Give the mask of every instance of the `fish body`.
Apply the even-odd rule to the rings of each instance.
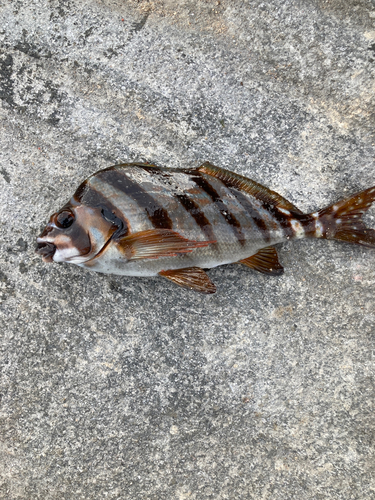
[[[375,187],[313,214],[305,214],[278,194],[249,179],[206,162],[196,169],[170,169],[148,164],[136,163],[119,165],[97,172],[81,184],[68,203],[52,217],[37,241],[37,251],[45,261],[69,262],[102,273],[133,276],[163,276],[180,285],[206,293],[214,293],[215,287],[204,270],[225,264],[239,262],[266,274],[279,275],[283,270],[273,245],[291,239],[310,237],[340,239],[375,248],[375,231],[366,227],[360,218],[375,199]]]

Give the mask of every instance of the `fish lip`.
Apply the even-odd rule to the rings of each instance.
[[[35,251],[37,254],[42,256],[44,262],[51,262],[53,261],[53,257],[55,253],[57,248],[53,243],[49,242],[42,241],[38,241],[36,246]]]

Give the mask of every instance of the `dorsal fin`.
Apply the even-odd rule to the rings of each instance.
[[[247,193],[264,202],[275,206],[301,214],[303,213],[290,202],[275,192],[250,179],[222,168],[217,167],[209,162],[205,162],[197,169],[199,171],[217,178],[221,180],[226,185]]]

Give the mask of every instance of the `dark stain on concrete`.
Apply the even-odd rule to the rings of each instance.
[[[6,182],[9,183],[10,183],[10,177],[8,173],[5,169],[6,168],[2,168],[1,170],[0,168],[0,173],[3,177]]]
[[[141,30],[144,26],[145,25],[150,13],[148,11],[143,17],[140,22],[136,23],[133,24],[132,32],[137,32]]]
[[[0,99],[6,102],[11,106],[15,105],[14,104],[13,98],[14,90],[14,84],[12,76],[13,72],[13,57],[9,54],[2,54],[0,57],[0,77],[1,75],[0,84]]]
[[[150,14],[148,11],[139,22],[133,23],[129,33],[128,42],[131,41],[131,40],[136,33],[142,30],[142,29],[145,25],[148,18]]]

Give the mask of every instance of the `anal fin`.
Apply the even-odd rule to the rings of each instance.
[[[192,268],[187,268],[175,270],[162,271],[158,274],[170,280],[180,286],[187,288],[206,294],[211,294],[215,293],[216,289],[215,285],[210,279],[204,270],[198,267],[190,267]]]
[[[239,261],[241,263],[253,269],[265,274],[276,276],[283,274],[284,270],[278,259],[278,255],[276,250],[273,246],[260,249],[255,255]]]

